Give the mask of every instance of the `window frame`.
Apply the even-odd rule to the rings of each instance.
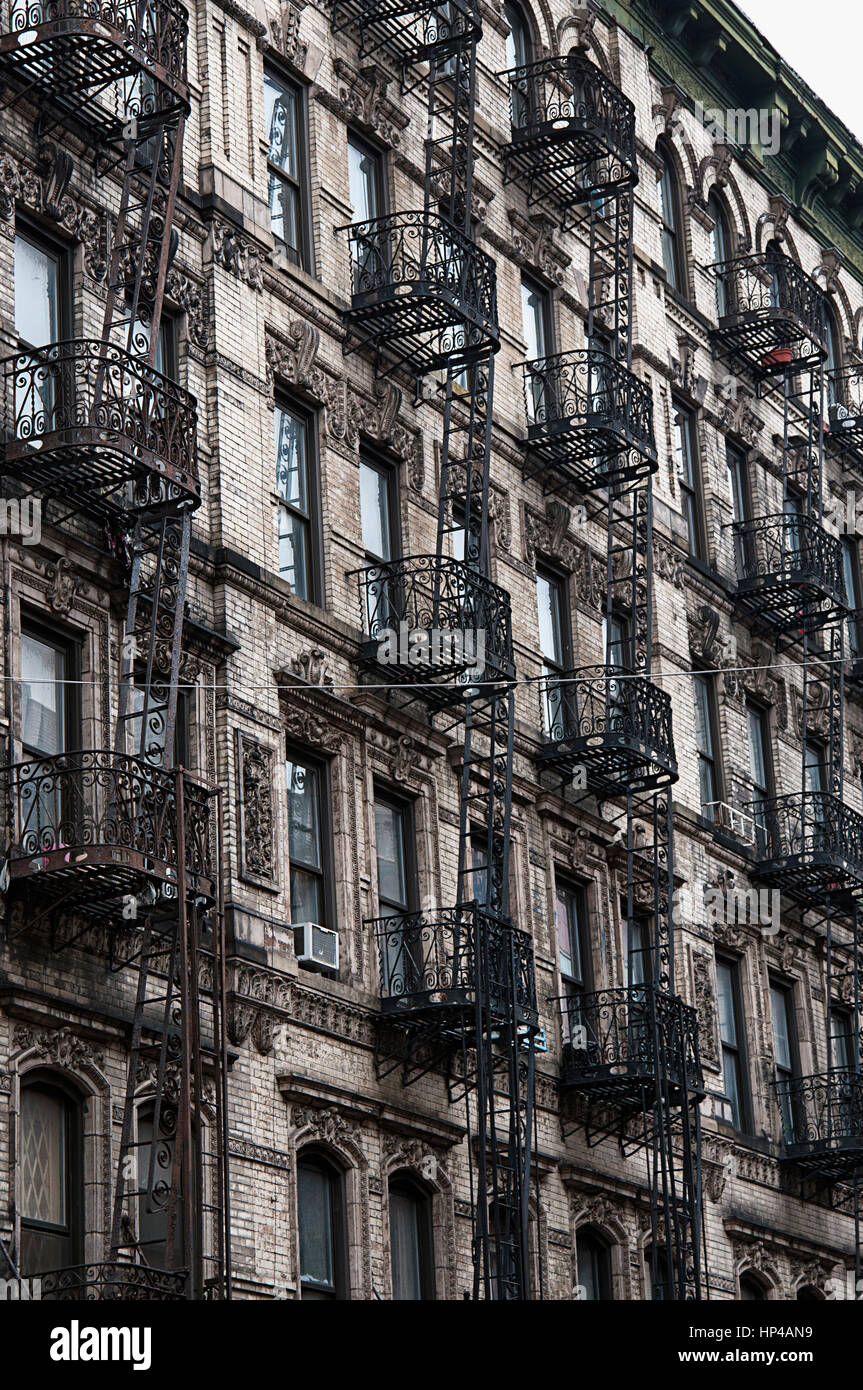
[[[291,586],[291,596],[320,608],[324,607],[323,585],[324,561],[321,520],[321,479],[317,412],[299,402],[287,392],[277,389],[274,396],[273,415],[273,497],[277,507],[276,572],[286,585]],[[307,513],[285,499],[278,491],[279,456],[276,435],[276,418],[279,411],[289,414],[301,423],[304,432],[308,505]],[[307,528],[307,582],[308,592],[305,596],[297,593],[282,573],[280,560],[281,516],[282,510],[304,523]]]
[[[725,1065],[726,1053],[733,1053],[738,1095],[738,1113],[736,1122],[733,1115],[733,1102],[726,1089],[725,1096],[732,1111],[732,1126],[738,1134],[752,1134],[752,1096],[745,1028],[743,1024],[741,962],[739,958],[719,952],[715,956],[717,976],[717,1002],[720,996],[718,979],[720,966],[725,968],[729,973],[731,985],[731,1000],[735,1030],[735,1043],[729,1043],[722,1037],[721,1016],[718,1010],[720,1051],[722,1062],[722,1083],[725,1088]]]
[[[67,245],[16,213],[12,250],[13,268],[13,334],[20,350],[25,351],[37,350],[49,344],[32,344],[19,337],[15,320],[14,272],[15,244],[19,238],[54,260],[56,264],[57,286],[57,335],[54,341],[61,342],[71,337],[73,321],[73,295],[70,270],[70,249]]]
[[[599,1259],[599,1267],[593,1270],[596,1286],[600,1291],[597,1299],[584,1301],[613,1301],[613,1274],[611,1256],[611,1247],[607,1239],[593,1226],[585,1225],[577,1228],[575,1236],[577,1282],[580,1288],[586,1287],[582,1282],[582,1251],[588,1243],[594,1265]]]
[[[535,591],[537,606],[537,652],[540,659],[542,676],[549,678],[542,699],[542,716],[546,734],[551,735],[561,720],[566,699],[566,687],[552,684],[554,680],[572,668],[572,621],[569,586],[569,575],[539,560],[535,570]],[[559,659],[550,657],[542,650],[540,590],[540,582],[548,584],[551,592],[558,595],[558,620],[561,654]]]
[[[733,246],[734,242],[732,221],[725,203],[714,185],[707,196],[707,211],[715,223],[711,234],[711,245],[712,265],[723,264],[732,259],[734,254]],[[726,317],[728,312],[727,291],[725,284],[717,277],[715,286],[716,290],[716,312],[718,320]],[[721,249],[721,255],[715,254]]]
[[[794,1081],[801,1076],[801,1068],[795,1004],[795,987],[793,982],[770,973],[768,977],[768,987],[770,999],[771,1031],[771,1043],[773,1052],[774,1081]],[[780,1064],[777,1053],[776,1015],[774,1009],[774,993],[783,995],[790,1065]],[[792,1133],[795,1127],[795,1098],[792,1090],[787,1109],[780,1098],[779,1107],[784,1129]]]
[[[375,866],[378,915],[382,917],[392,915],[415,912],[419,905],[419,891],[415,833],[415,808],[412,801],[375,784],[373,792],[372,812],[375,823]],[[378,860],[377,830],[375,813],[378,803],[398,813],[402,822],[402,835],[404,850],[404,873],[406,893],[405,905],[397,904],[392,900],[383,898],[381,894]]]
[[[266,144],[267,203],[270,215],[270,230],[277,247],[283,249],[289,261],[309,274],[313,273],[311,208],[309,171],[310,165],[308,87],[286,72],[281,66],[268,58],[264,65],[262,88],[266,113],[266,81],[268,77],[281,87],[292,91],[295,97],[296,141],[296,177],[289,174],[270,158],[270,131],[265,128],[264,137]],[[286,182],[295,190],[297,239],[299,244],[295,249],[275,233],[272,226],[272,210],[270,202],[270,178]]]
[[[297,1287],[300,1301],[305,1297],[310,1301],[350,1301],[350,1285],[347,1210],[347,1176],[345,1170],[326,1152],[313,1145],[306,1145],[297,1152],[295,1189],[297,1206],[297,1246],[299,1258]],[[333,1284],[325,1291],[322,1286],[307,1279],[302,1273],[302,1231],[300,1173],[305,1169],[323,1174],[327,1178],[329,1189],[330,1213],[330,1233],[333,1257]]]
[[[387,170],[387,151],[373,142],[352,126],[347,126],[346,147],[348,162],[348,198],[350,203],[350,151],[351,145],[373,160],[374,166],[373,178],[377,210],[371,219],[356,216],[356,210],[351,202],[354,223],[363,223],[367,221],[374,221],[387,216],[389,204]]]
[[[31,616],[30,610],[22,610],[20,622],[20,693],[18,703],[18,739],[23,756],[39,759],[54,756],[40,752],[23,741],[23,640],[26,635],[66,657],[66,689],[64,693],[64,754],[80,751],[83,744],[83,718],[81,676],[83,668],[83,636],[76,635],[63,628],[51,629],[37,617]]]
[[[681,298],[688,299],[688,286],[687,263],[684,244],[683,204],[680,191],[680,178],[677,166],[668,143],[661,139],[656,146],[656,154],[663,167],[657,179],[657,193],[659,209],[662,262],[668,287]],[[672,273],[669,277],[669,266]]]
[[[724,802],[724,782],[719,733],[718,710],[716,694],[716,672],[710,672],[693,674],[694,689],[704,689],[706,694],[707,731],[710,739],[711,746],[709,754],[699,746],[697,723],[694,743],[697,763],[699,798],[702,793],[701,767],[703,763],[710,765],[714,796],[713,802]],[[704,807],[708,804],[701,800],[700,814],[707,819]],[[715,807],[711,815],[715,821]]]
[[[436,1301],[436,1293],[434,1227],[432,1194],[408,1171],[400,1170],[389,1176],[387,1187],[387,1206],[390,1243],[390,1276],[393,1301],[405,1301],[395,1298],[396,1276],[394,1256],[395,1247],[392,1237],[392,1197],[394,1192],[410,1196],[420,1209],[418,1224],[419,1247],[417,1252],[420,1280],[420,1301]]]
[[[702,564],[707,564],[707,539],[702,471],[697,428],[697,414],[691,407],[676,397],[672,397],[675,465],[675,473],[683,502],[682,511],[687,526],[688,556]]]
[[[86,1162],[84,1130],[84,1095],[51,1069],[38,1068],[22,1076],[20,1104],[20,1131],[18,1141],[18,1158],[21,1163],[24,1137],[24,1093],[29,1090],[52,1091],[63,1098],[64,1152],[64,1198],[67,1220],[61,1225],[25,1216],[23,1194],[19,1188],[20,1262],[22,1277],[46,1271],[29,1270],[30,1259],[24,1254],[25,1231],[68,1242],[68,1258],[61,1254],[59,1263],[49,1268],[58,1269],[83,1263],[85,1250],[85,1176]]]
[[[854,534],[844,534],[840,536],[843,559],[843,571],[847,590],[850,582],[850,591],[847,595],[849,601],[850,609],[846,622],[846,628],[849,660],[853,663],[857,663],[863,654],[863,625],[860,618],[861,602],[861,579],[858,542]]]
[[[334,862],[334,846],[332,832],[332,812],[331,803],[330,760],[309,753],[301,747],[288,742],[285,746],[286,780],[286,844],[288,860],[288,895],[291,899],[291,877],[295,861],[291,855],[290,838],[290,804],[291,792],[287,776],[287,763],[298,764],[317,773],[319,793],[318,800],[319,844],[321,865],[319,869],[297,860],[297,867],[306,873],[316,875],[321,885],[319,901],[323,909],[323,921],[318,924],[329,930],[338,931],[335,893],[333,880]],[[297,925],[291,912],[291,928]]]
[[[360,482],[360,537],[366,565],[379,565],[389,563],[400,558],[402,551],[400,503],[401,499],[400,474],[399,466],[376,452],[361,445],[360,449],[358,469]],[[362,532],[363,527],[362,506],[362,470],[364,466],[384,477],[387,497],[390,548],[391,552],[389,557],[376,555],[366,547]]]

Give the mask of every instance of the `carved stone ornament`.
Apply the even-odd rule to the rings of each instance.
[[[211,228],[212,252],[214,261],[235,277],[260,293],[263,289],[263,263],[260,251],[252,241],[229,223],[215,218]]]
[[[333,68],[339,80],[337,98],[339,109],[346,119],[372,133],[383,143],[395,149],[400,147],[402,133],[409,123],[409,118],[403,109],[387,96],[393,78],[384,68],[373,62],[366,63],[357,70],[339,55],[333,59]]]
[[[15,1029],[14,1038],[16,1048],[23,1050],[34,1049],[40,1057],[55,1065],[73,1069],[79,1069],[94,1065],[101,1068],[104,1058],[103,1053],[89,1042],[79,1037],[68,1026],[57,1030],[39,1030],[28,1024],[18,1024]]]
[[[275,826],[273,795],[274,752],[272,748],[261,743],[242,731],[237,732],[238,795],[240,830],[240,878],[268,887],[274,886],[276,881]]]

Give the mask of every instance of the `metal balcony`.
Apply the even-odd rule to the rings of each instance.
[[[164,896],[176,896],[179,863],[178,774],[133,757],[107,750],[73,752],[29,760],[8,767],[3,774],[9,798],[11,837],[5,857],[10,888],[23,879],[52,895],[106,911],[116,908],[117,897],[151,885]],[[183,779],[186,884],[210,900],[216,896],[216,860],[211,835],[211,797],[207,789],[188,778]]]
[[[521,364],[527,417],[527,454],[524,476],[538,478],[549,492],[568,489],[583,493],[639,481],[657,470],[658,462],[653,434],[652,392],[627,367],[605,352],[584,348]]]
[[[384,49],[405,65],[433,60],[439,64],[467,45],[478,42],[482,29],[478,0],[397,0],[335,0],[332,21],[333,33],[349,30],[357,36],[360,56],[366,59]]]
[[[592,1102],[622,1112],[641,1109],[645,1089],[649,1096],[660,1083],[667,1085],[674,1104],[703,1097],[704,1085],[699,1056],[696,1010],[677,997],[648,984],[559,997],[562,1024],[563,1046],[561,1085],[568,1089],[585,1093]]]
[[[99,0],[98,5],[89,0],[0,0],[0,71],[33,90],[35,98],[70,117],[84,136],[117,138],[131,117],[143,124],[190,108],[186,60],[189,14],[176,0]]]
[[[758,379],[816,364],[826,353],[825,315],[823,294],[814,280],[793,261],[782,253],[770,251],[745,255],[715,265],[718,325],[712,335],[723,350],[749,366]]]
[[[842,448],[859,450],[863,444],[863,365],[856,363],[832,374],[828,383],[827,425],[830,438]]]
[[[144,1265],[115,1261],[76,1266],[41,1274],[41,1301],[181,1301],[186,1299],[186,1275],[182,1272],[164,1271]]]
[[[779,632],[812,632],[846,610],[847,602],[841,544],[811,517],[781,513],[733,523],[737,578],[736,599],[760,624]]]
[[[617,794],[628,789],[641,791],[668,786],[678,779],[672,727],[670,695],[644,676],[635,675],[620,666],[594,666],[544,677],[540,683],[544,738],[540,750],[541,761],[570,777],[577,768],[584,768],[587,789],[599,796]]]
[[[461,906],[398,914],[368,921],[377,939],[381,1013],[391,1018],[428,1022],[436,1018],[442,1026],[454,1025],[464,1016],[472,1017],[476,1008],[479,971],[486,985],[484,995],[490,1015],[503,1021],[514,1021],[518,1027],[536,1027],[538,1020],[532,941],[530,935],[472,902]]]
[[[355,340],[371,345],[394,366],[404,365],[417,375],[444,368],[468,366],[480,356],[499,348],[495,264],[464,233],[443,217],[422,210],[395,214],[340,229],[349,232],[352,297],[345,319]]]
[[[759,879],[775,886],[782,893],[807,906],[823,905],[828,896],[833,904],[846,907],[863,902],[863,817],[829,791],[806,791],[751,803],[746,809],[754,816],[759,857],[754,872]]]
[[[508,593],[467,563],[443,555],[409,556],[357,571],[364,637],[360,658],[387,684],[422,686],[421,697],[430,703],[450,703],[463,699],[468,691],[514,678],[511,624],[511,601]]]
[[[863,1170],[863,1076],[860,1072],[842,1068],[834,1068],[822,1073],[774,1082],[782,1120],[785,1159],[828,1181],[844,1180]]]
[[[170,499],[197,504],[201,497],[196,458],[197,415],[195,398],[142,359],[113,344],[89,339],[68,341],[16,353],[2,362],[2,467],[5,475],[49,496],[83,500],[98,511],[144,508]]]
[[[528,197],[547,195],[561,208],[564,229],[572,225],[574,210],[592,198],[600,198],[637,182],[634,104],[585,56],[573,51],[566,56],[550,58],[499,74],[509,84],[511,135],[504,152],[504,183],[518,177],[527,181]]]

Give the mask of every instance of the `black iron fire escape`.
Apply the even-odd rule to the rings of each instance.
[[[475,245],[471,219],[477,50],[481,27],[477,0],[446,5],[353,3],[335,7],[334,27],[352,26],[364,54],[383,48],[403,67],[404,86],[427,82],[429,117],[423,207],[349,227],[352,286],[347,351],[361,344],[371,347],[380,374],[404,368],[419,380],[437,372],[444,410],[437,537],[434,554],[409,556],[363,569],[359,575],[365,662],[375,682],[405,689],[462,742],[458,874],[453,904],[371,922],[378,948],[381,1006],[376,1065],[381,1076],[398,1071],[407,1085],[434,1067],[445,1067],[451,1101],[464,1100],[468,1114],[473,1230],[473,1298],[525,1299],[531,1295],[528,1249],[529,1190],[534,1121],[534,1052],[537,1023],[532,945],[529,934],[512,924],[509,907],[509,859],[514,713],[510,596],[489,578],[488,516],[494,357],[499,345],[494,262]],[[420,661],[402,644],[395,656],[385,651],[388,634],[429,645]],[[416,69],[427,61],[427,77]]]
[[[848,606],[840,541],[823,528],[823,474],[825,423],[836,433],[847,424],[846,448],[856,431],[854,369],[832,383],[829,405],[825,394],[826,312],[820,288],[774,246],[762,254],[740,257],[717,267],[718,345],[760,386],[783,394],[782,513],[734,523],[738,602],[752,624],[772,633],[777,648],[800,660],[802,675],[800,791],[757,800],[749,806],[757,851],[756,876],[802,910],[818,914],[810,925],[823,928],[825,948],[823,1071],[775,1082],[783,1136],[782,1159],[803,1175],[810,1189],[824,1194],[855,1217],[856,1280],[861,1278],[861,1183],[863,1179],[863,1079],[860,1072],[860,933],[863,916],[863,817],[843,801],[844,677],[844,631]]]
[[[47,928],[55,951],[87,939],[93,926],[108,928],[111,970],[136,981],[108,1261],[43,1274],[43,1298],[214,1298],[228,1296],[225,994],[219,796],[174,765],[174,734],[192,515],[199,502],[195,399],[155,368],[166,277],[178,243],[174,217],[188,95],[186,68],[188,14],[176,0],[115,0],[95,13],[70,0],[48,6],[12,6],[8,31],[0,35],[5,104],[38,107],[37,135],[70,129],[94,151],[98,173],[120,197],[111,215],[104,318],[100,337],[49,343],[17,353],[3,363],[3,474],[69,518],[96,524],[127,573],[128,600],[111,745],[19,761],[21,744],[10,739],[6,867],[8,938]]]
[[[644,1152],[649,1176],[651,1231],[650,1252],[652,1297],[668,1299],[699,1298],[702,1284],[699,1102],[703,1095],[695,1013],[674,991],[673,842],[669,788],[677,779],[669,694],[651,680],[652,568],[652,476],[657,466],[650,391],[632,372],[632,214],[637,171],[634,106],[582,52],[574,52],[509,71],[512,139],[505,153],[505,178],[519,178],[558,207],[563,228],[580,225],[589,232],[588,312],[584,348],[523,364],[527,423],[525,476],[539,478],[545,491],[586,504],[592,521],[606,517],[606,584],[602,664],[546,676],[540,686],[543,737],[539,762],[583,795],[596,795],[622,827],[618,864],[625,873],[624,919],[629,942],[645,945],[631,954],[625,986],[569,995],[560,1000],[564,1049],[562,1083],[569,1127],[584,1124],[589,1144],[616,1137],[624,1153]]]

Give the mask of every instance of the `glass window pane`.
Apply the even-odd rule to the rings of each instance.
[[[764,737],[764,721],[761,712],[750,708],[748,712],[748,723],[750,747],[751,772],[757,791],[766,793],[767,787],[767,779]]]
[[[266,128],[269,145],[268,159],[296,180],[297,176],[297,95],[295,90],[282,83],[271,74],[265,74],[264,83]]]
[[[717,962],[716,969],[720,1039],[731,1046],[737,1046],[737,1028],[735,1010],[734,985],[734,973],[732,967],[722,962]]]
[[[387,560],[391,558],[390,520],[388,476],[384,471],[361,461],[360,466],[361,520],[363,545],[368,554],[378,559]]]
[[[777,1066],[787,1071],[792,1071],[792,1059],[788,992],[782,988],[771,987],[770,996],[773,1028],[774,1056]]]
[[[374,806],[378,884],[379,898],[387,904],[407,908],[406,865],[405,861],[404,816],[399,808],[377,801]]]
[[[712,745],[712,734],[710,714],[710,693],[707,681],[704,677],[696,677],[694,682],[696,727],[696,748],[707,757],[712,758],[713,754]]]
[[[275,174],[271,173],[268,182],[268,196],[270,211],[271,229],[274,237],[294,250],[298,250],[299,244],[298,219],[298,195],[295,187]]]
[[[24,1219],[35,1220],[61,1226],[67,1223],[67,1103],[58,1092],[29,1085],[22,1090],[21,1101],[22,1140],[21,1145],[21,1214]]]
[[[536,580],[539,618],[540,651],[545,658],[559,666],[563,664],[563,653],[560,586],[545,576],[538,575]]]
[[[55,342],[58,337],[58,267],[56,258],[18,235],[15,240],[14,261],[15,325],[17,335],[22,342],[35,347]]]
[[[422,1202],[419,1196],[404,1190],[397,1189],[390,1192],[390,1228],[393,1293],[394,1300],[420,1300],[422,1296],[421,1251],[421,1221],[423,1217]]]
[[[532,360],[546,357],[545,328],[545,295],[540,289],[523,280],[521,286],[523,329],[527,345],[527,359]]]
[[[378,157],[372,152],[361,147],[351,140],[348,140],[349,194],[355,222],[363,222],[375,219],[379,214],[377,192]]]
[[[66,690],[63,682],[66,677],[66,660],[62,651],[25,633],[22,638],[22,742],[27,749],[45,756],[51,756],[65,751],[65,710]]]
[[[812,744],[807,743],[805,751],[806,774],[807,788],[809,792],[822,792],[824,787],[823,778],[823,754],[821,749]]]
[[[851,1029],[851,1015],[842,1013],[836,1010],[831,1010],[830,1022],[831,1030],[831,1064],[835,1067],[853,1069],[854,1062],[853,1039]]]
[[[276,407],[274,414],[274,436],[276,467],[276,490],[281,497],[294,508],[308,514],[308,472],[306,424],[302,418],[282,407]]]
[[[297,1168],[301,1280],[333,1290],[335,1285],[334,1272],[332,1180],[329,1174],[316,1167],[300,1163]]]
[[[309,523],[283,507],[279,511],[278,551],[279,574],[290,586],[294,594],[305,599],[310,597],[309,567],[309,550],[308,539]]]
[[[289,818],[289,854],[291,862],[319,870],[321,869],[319,769],[288,760],[286,766]]]

